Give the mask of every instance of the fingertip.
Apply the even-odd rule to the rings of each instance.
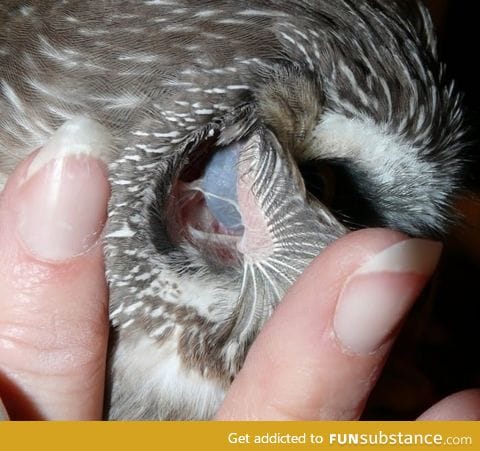
[[[408,235],[398,231],[381,228],[370,228],[353,231],[336,240],[331,244],[314,260],[313,265],[320,258],[327,258],[333,261],[355,260],[360,266],[363,261],[398,242],[404,241],[409,239]]]
[[[455,393],[443,399],[423,413],[417,420],[422,421],[480,421],[480,389],[470,389]]]
[[[107,136],[100,140],[102,134],[95,130],[91,133],[85,127],[93,127],[94,121],[77,121],[72,124],[68,123],[64,124],[45,146],[35,152],[17,167],[9,179],[2,200],[2,213],[5,231],[15,239],[27,254],[41,261],[56,263],[61,263],[89,252],[98,241],[104,227],[107,215],[107,207],[110,191],[105,163],[97,155],[101,150],[91,147],[95,145],[106,147],[108,142]]]

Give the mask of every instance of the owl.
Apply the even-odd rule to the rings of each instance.
[[[462,187],[464,124],[460,98],[439,62],[432,24],[425,6],[413,0],[108,0],[32,1],[4,0],[0,6],[0,170],[3,180],[28,150],[40,146],[66,120],[83,115],[99,122],[110,130],[115,146],[108,158],[112,193],[105,239],[107,277],[110,288],[111,345],[106,416],[113,419],[211,419],[243,361],[248,348],[291,284],[326,246],[352,229],[373,226],[389,227],[417,237],[440,236],[454,217],[451,203]]]

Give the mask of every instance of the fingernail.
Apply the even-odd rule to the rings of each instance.
[[[81,117],[67,122],[57,130],[48,143],[39,151],[30,164],[23,179],[19,185],[17,197],[17,229],[21,240],[31,253],[40,259],[51,261],[63,261],[87,252],[98,240],[106,219],[106,210],[109,194],[105,163],[101,160],[108,154],[110,146],[110,135],[104,127],[91,119]]]
[[[333,327],[337,340],[344,349],[355,354],[365,355],[372,354],[388,341],[411,307],[437,266],[442,248],[441,243],[418,239],[410,239],[396,244],[377,254],[356,271],[347,281],[340,294],[334,317]]]
[[[1,398],[0,400],[0,421],[10,420],[9,419],[9,417],[5,408],[3,404]]]

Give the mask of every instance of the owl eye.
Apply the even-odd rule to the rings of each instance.
[[[304,180],[307,191],[325,205],[329,206],[333,203],[335,195],[335,187],[336,178],[334,169],[326,162],[312,160],[303,163],[299,165],[299,168]]]
[[[207,163],[203,177],[202,185],[207,207],[216,219],[225,229],[237,234],[243,232],[243,227],[241,215],[238,202],[237,187],[238,158],[240,151],[240,144],[234,143],[217,151]]]
[[[332,212],[339,220],[352,229],[367,227],[379,227],[387,225],[382,220],[378,207],[374,201],[375,197],[371,192],[371,185],[369,181],[369,174],[364,172],[361,168],[347,161],[340,159],[333,159],[326,161],[315,160],[303,162],[299,166],[307,191],[316,198]]]

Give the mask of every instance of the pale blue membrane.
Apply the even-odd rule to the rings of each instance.
[[[216,152],[206,166],[202,187],[205,196],[207,207],[216,220],[227,229],[233,232],[238,232],[243,230],[242,218],[239,210],[237,189],[238,171],[238,161],[240,148],[239,144],[235,143],[221,149]]]

